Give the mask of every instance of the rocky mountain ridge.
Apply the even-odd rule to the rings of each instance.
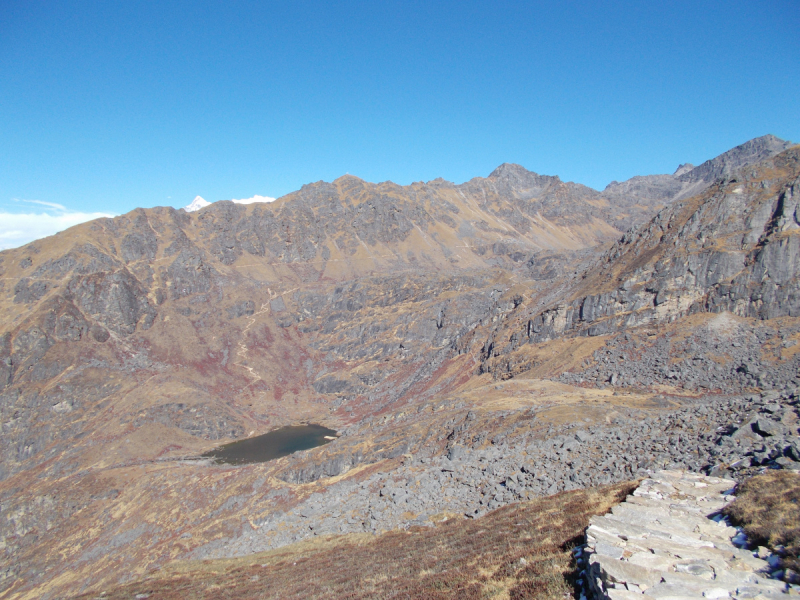
[[[215,203],[194,213],[159,207],[92,222],[0,255],[0,418],[4,459],[0,466],[0,551],[5,558],[0,589],[10,597],[58,597],[184,556],[226,555],[235,549],[274,547],[346,524],[358,531],[377,531],[425,519],[438,509],[480,513],[528,495],[618,480],[655,466],[714,467],[708,459],[666,449],[675,411],[707,416],[711,430],[743,419],[766,388],[776,388],[790,421],[800,356],[797,296],[798,148],[766,135],[689,170],[595,190],[508,164],[459,186],[440,180],[409,185],[371,184],[351,176],[313,184],[268,204]],[[324,447],[261,465],[225,468],[197,458],[216,444],[309,420],[337,429],[343,436]],[[606,444],[621,432],[602,428],[620,417],[653,419],[630,448],[656,443],[651,463],[611,463],[567,444],[577,417]],[[797,426],[783,421],[773,449],[750,448],[753,465],[795,456]],[[340,481],[348,493],[348,517],[310,510]],[[427,496],[395,502],[390,481],[425,475]],[[443,456],[460,460],[468,480],[450,482]],[[721,442],[704,429],[680,433],[711,447]],[[724,469],[745,453],[731,448],[718,459]],[[527,456],[546,471],[521,471]],[[597,480],[589,475],[597,459],[604,465]],[[563,462],[556,478],[545,470]]]
[[[565,292],[563,301],[527,318],[520,333],[509,336],[518,345],[523,338],[534,342],[545,341],[565,334],[594,336],[651,323],[666,322],[694,313],[728,311],[739,315],[764,319],[798,315],[798,233],[800,217],[797,194],[800,189],[800,152],[796,147],[748,168],[748,173],[720,180],[705,192],[688,200],[675,202],[661,211],[647,224],[629,231],[607,251],[603,257]]]
[[[612,182],[602,191],[602,196],[609,198],[614,204],[628,207],[636,205],[653,208],[660,208],[671,202],[687,198],[702,193],[713,181],[726,176],[747,165],[757,163],[790,148],[792,144],[769,134],[749,141],[697,166],[683,164],[671,175],[636,176],[624,182]],[[631,219],[615,223],[618,229],[626,230],[637,223]]]

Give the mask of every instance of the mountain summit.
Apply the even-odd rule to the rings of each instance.
[[[689,171],[678,176],[681,181],[697,181],[701,180],[707,183],[729,174],[746,165],[753,164],[782,152],[792,146],[792,142],[782,140],[772,135],[765,135],[748,141],[724,153],[713,159],[707,161]]]

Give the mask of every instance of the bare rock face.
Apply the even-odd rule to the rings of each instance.
[[[158,249],[158,234],[153,229],[148,220],[146,212],[141,209],[131,212],[133,223],[132,231],[123,237],[120,243],[120,254],[122,259],[127,263],[140,260],[152,261],[155,257]]]
[[[165,270],[165,274],[161,276],[169,286],[171,291],[171,298],[175,300],[207,292],[211,289],[212,279],[216,274],[213,268],[204,260],[203,253],[193,249],[183,249],[174,259]]]
[[[120,334],[132,334],[139,324],[145,330],[151,326],[156,316],[155,308],[147,297],[147,289],[125,268],[113,273],[98,273],[70,280],[67,284],[65,298],[71,301],[86,314],[95,319],[97,323]]]
[[[14,288],[14,302],[29,304],[38,301],[46,294],[49,288],[48,284],[44,282],[33,282],[27,278],[22,278]]]
[[[800,315],[798,279],[800,243],[797,209],[797,191],[800,187],[800,151],[795,147],[727,179],[721,180],[701,196],[673,204],[659,212],[651,221],[625,234],[565,295],[573,299],[542,311],[526,321],[524,334],[532,343],[552,339],[564,334],[600,335],[643,324],[669,321],[692,313],[729,311],[737,315],[765,319]]]

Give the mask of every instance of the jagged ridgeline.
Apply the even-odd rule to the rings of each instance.
[[[662,437],[691,420],[683,434],[708,452],[730,419],[746,419],[764,403],[742,396],[772,389],[784,394],[797,380],[800,333],[798,286],[800,148],[765,135],[695,167],[682,164],[673,175],[642,175],[599,191],[507,164],[458,186],[440,179],[406,186],[368,183],[351,176],[308,185],[271,203],[244,205],[221,201],[191,213],[170,208],[137,209],[121,217],[93,221],[0,255],[0,548],[0,593],[13,597],[60,597],[95,589],[175,559],[221,557],[278,547],[323,533],[361,533],[429,523],[439,514],[480,516],[506,504],[578,487],[623,481],[665,464],[707,470],[712,458],[670,447]],[[258,465],[215,465],[199,457],[222,444],[307,422],[327,427],[342,435],[324,446]],[[586,443],[592,437],[607,446],[630,423],[643,423],[627,453],[612,456]],[[772,460],[771,448],[758,450],[757,462]],[[770,436],[790,444],[797,432]],[[665,448],[640,457],[643,447]]]

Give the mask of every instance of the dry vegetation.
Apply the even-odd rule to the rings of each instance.
[[[755,544],[766,546],[774,550],[780,545],[784,548],[779,553],[784,555],[788,566],[795,570],[800,570],[800,474],[782,470],[769,472],[746,480],[737,487],[737,499],[724,510],[735,523],[741,525],[750,540]]]
[[[634,489],[635,484],[625,483],[612,486],[567,492],[525,503],[507,506],[474,521],[453,519],[432,527],[390,532],[376,537],[366,535],[335,537],[300,544],[240,559],[178,564],[144,581],[132,583],[106,593],[86,594],[82,598],[131,598],[145,593],[155,600],[185,600],[191,598],[301,598],[336,599],[385,598],[389,599],[500,598],[564,598],[574,594],[575,566],[570,550],[582,541],[590,516],[605,513]]]

